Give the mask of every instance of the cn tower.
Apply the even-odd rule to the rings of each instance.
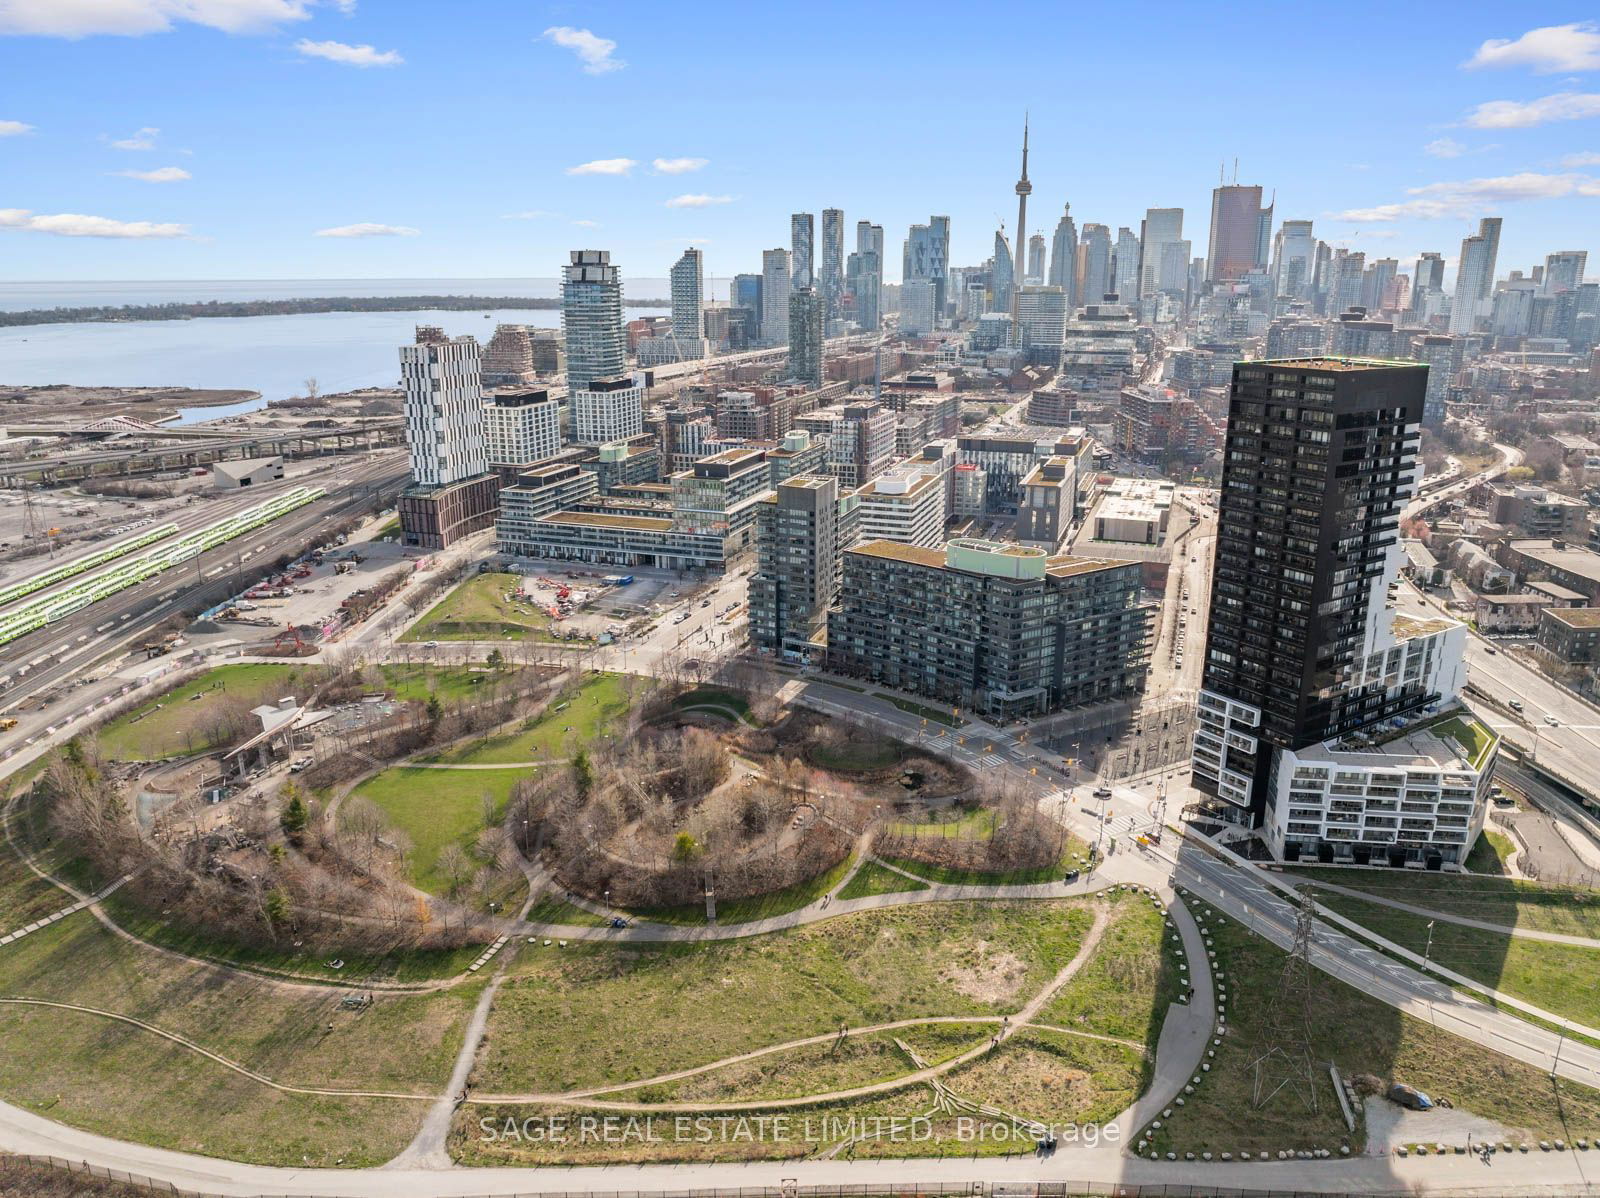
[[[1022,154],[1021,176],[1015,188],[1019,204],[1014,246],[1015,264],[1012,288],[1013,292],[1013,311],[1017,310],[1016,298],[1020,293],[1025,275],[1026,225],[1026,211],[1027,199],[1032,190],[1027,171],[1028,155],[1028,119],[1026,113]]]

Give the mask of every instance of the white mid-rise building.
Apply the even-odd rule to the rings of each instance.
[[[404,392],[403,411],[414,484],[426,487],[442,486],[487,473],[480,346],[470,335],[451,339],[433,339],[400,347],[401,379]]]
[[[924,336],[933,332],[936,326],[936,285],[932,279],[914,278],[903,281],[901,293],[900,331],[909,336]]]
[[[884,540],[936,549],[944,544],[947,473],[938,469],[903,471],[876,478],[857,489],[861,540]]]
[[[573,392],[569,399],[572,442],[581,445],[599,445],[607,442],[627,440],[643,432],[643,409],[645,389],[641,381],[627,376],[607,379],[596,379],[585,389]]]
[[[488,462],[495,466],[530,465],[554,457],[561,448],[559,403],[542,390],[521,393],[496,395],[484,404],[483,410]]]

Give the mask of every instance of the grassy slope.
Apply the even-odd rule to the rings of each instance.
[[[549,615],[529,600],[506,601],[505,594],[521,584],[517,574],[486,573],[474,576],[463,582],[432,608],[399,639],[404,642],[422,642],[433,640],[547,639],[552,622]]]
[[[1518,927],[1572,934],[1600,939],[1600,891],[1545,885],[1528,881],[1415,871],[1319,868],[1287,869],[1285,879],[1325,881],[1362,892],[1452,914]]]
[[[838,897],[842,900],[888,894],[921,891],[929,888],[927,883],[914,881],[901,874],[868,860],[851,880],[839,893]]]
[[[437,870],[438,859],[446,844],[455,843],[470,851],[478,833],[485,827],[483,795],[491,795],[497,818],[508,800],[512,784],[527,771],[514,769],[454,771],[396,767],[382,772],[359,786],[352,794],[370,799],[385,812],[393,826],[408,835],[412,846],[407,861],[409,879],[417,886],[434,893],[443,893],[449,882]]]
[[[120,760],[142,761],[203,751],[214,746],[203,735],[204,700],[195,700],[193,696],[215,693],[243,698],[252,706],[291,694],[304,701],[321,674],[320,667],[266,663],[223,666],[195,677],[168,694],[152,700],[117,717],[99,730],[98,737],[103,753]],[[198,726],[194,736],[185,736],[185,729]]]
[[[491,737],[438,755],[427,760],[449,763],[493,764],[566,758],[614,728],[630,707],[629,688],[641,684],[618,674],[596,674],[586,677],[580,687],[557,696],[542,715],[528,723],[522,730]]]

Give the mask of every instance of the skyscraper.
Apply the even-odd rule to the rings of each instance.
[[[1385,719],[1430,700],[1422,679],[1411,674],[1402,686],[1398,667],[1380,662],[1375,679],[1367,675],[1367,656],[1383,639],[1386,564],[1400,552],[1396,543],[1399,511],[1415,487],[1416,446],[1428,370],[1422,365],[1393,365],[1351,360],[1291,359],[1236,363],[1232,380],[1204,674],[1192,765],[1195,786],[1230,803],[1240,819],[1260,820],[1270,790],[1274,751],[1300,749]]]
[[[1398,261],[1393,258],[1382,258],[1374,261],[1364,274],[1363,281],[1363,303],[1371,316],[1383,309],[1385,296],[1391,293],[1393,284],[1398,272]]]
[[[1554,295],[1564,291],[1576,290],[1583,280],[1588,252],[1581,251],[1560,251],[1546,255],[1543,284],[1544,294]]]
[[[1015,285],[1013,261],[1009,244],[1002,229],[995,233],[991,278],[991,312],[1011,313]]]
[[[1140,241],[1128,227],[1120,227],[1114,249],[1113,280],[1113,290],[1117,292],[1121,303],[1136,304],[1140,296]]]
[[[403,408],[413,483],[426,487],[444,486],[487,472],[480,345],[470,335],[452,339],[405,345],[400,348],[401,378],[404,391]]]
[[[1480,220],[1479,233],[1463,239],[1458,263],[1455,294],[1450,317],[1449,332],[1454,335],[1472,332],[1481,317],[1487,317],[1495,279],[1496,264],[1501,228],[1501,218],[1487,217]]]
[[[1214,188],[1208,258],[1208,282],[1234,282],[1253,270],[1266,268],[1272,220],[1272,206],[1262,208],[1262,187],[1233,184]]]
[[[1023,286],[1018,293],[1016,308],[1016,327],[1019,344],[1025,349],[1041,351],[1038,359],[1046,364],[1059,365],[1061,347],[1064,341],[1067,316],[1064,294],[1059,286]]]
[[[1054,232],[1049,270],[1048,283],[1062,288],[1069,311],[1077,306],[1080,298],[1077,287],[1078,271],[1078,235],[1074,221],[1070,214],[1070,204],[1066,204]]]
[[[562,320],[569,392],[582,391],[593,379],[617,377],[624,372],[626,339],[622,319],[623,299],[620,269],[610,264],[609,251],[598,250],[571,250],[569,264],[564,268]]]
[[[1139,296],[1151,296],[1159,291],[1180,292],[1185,291],[1186,278],[1179,274],[1162,274],[1162,260],[1165,246],[1182,242],[1183,209],[1179,208],[1150,208],[1141,224],[1139,266]],[[1183,257],[1186,267],[1188,254],[1185,250]]]
[[[881,322],[881,293],[882,261],[880,252],[870,249],[853,252],[847,259],[847,288],[854,300],[854,317],[859,327],[865,332],[878,332]]]
[[[936,304],[936,291],[933,279],[913,278],[905,281],[901,286],[900,331],[908,336],[924,336],[933,332],[937,325],[935,310]]]
[[[1025,116],[1024,138],[1022,143],[1021,172],[1019,179],[1015,186],[1015,191],[1018,197],[1018,219],[1015,231],[1015,258],[1012,275],[1015,286],[1020,286],[1025,276],[1025,247],[1027,231],[1026,218],[1027,199],[1033,189],[1027,175],[1028,157],[1028,123]]]
[[[730,289],[730,306],[743,308],[751,312],[756,329],[759,330],[763,319],[763,276],[759,274],[742,273],[734,276]]]
[[[820,292],[813,286],[794,290],[790,296],[788,373],[790,377],[820,388],[823,375],[823,344],[825,329],[825,302]]]
[[[1024,282],[1034,285],[1043,285],[1046,269],[1046,241],[1042,234],[1031,234],[1028,240],[1028,267]]]
[[[791,260],[790,251],[779,248],[763,251],[762,299],[762,340],[771,345],[786,345],[789,338],[789,302],[791,291]]]
[[[684,339],[698,339],[701,335],[701,315],[703,280],[702,253],[696,248],[688,248],[670,270],[670,283],[673,336]]]
[[[946,298],[949,246],[949,216],[931,216],[928,225],[911,225],[904,247],[902,279],[926,278],[934,281],[936,316],[943,313]]]
[[[1083,226],[1080,254],[1078,298],[1080,306],[1103,303],[1106,294],[1112,290],[1112,258],[1113,250],[1109,228],[1103,224],[1088,223]]]
[[[791,287],[796,290],[813,286],[815,282],[814,263],[814,219],[811,213],[799,213],[791,215]]]
[[[844,289],[843,271],[844,267],[844,213],[836,207],[822,210],[822,239],[820,269],[820,284],[825,310],[825,321],[835,321],[841,318]]]
[[[1300,300],[1309,299],[1313,288],[1316,251],[1316,240],[1313,234],[1313,222],[1308,220],[1287,220],[1282,223],[1274,240],[1272,273],[1275,296]]]

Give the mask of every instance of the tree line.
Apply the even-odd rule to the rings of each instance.
[[[0,327],[71,323],[179,320],[195,318],[268,316],[352,312],[390,312],[424,310],[463,311],[494,310],[560,310],[560,298],[508,296],[415,295],[366,297],[317,297],[231,301],[174,302],[140,305],[61,307],[0,313]],[[630,307],[661,308],[670,306],[668,299],[628,299]]]

